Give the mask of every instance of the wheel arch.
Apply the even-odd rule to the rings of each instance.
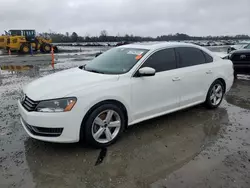
[[[226,89],[226,87],[227,87],[225,79],[223,77],[219,77],[213,80],[215,81],[212,82],[207,90],[207,94],[208,92],[210,87],[214,82],[218,80],[222,82],[224,88],[223,88],[225,93]]]
[[[226,84],[225,79],[221,77],[219,77],[215,79],[214,80],[210,85],[207,90],[206,95],[206,97],[204,99],[205,102],[207,95],[209,91],[209,89],[214,82],[218,80],[222,82],[223,86],[224,94],[226,91],[226,86],[227,88]]]
[[[86,121],[89,115],[97,108],[102,105],[107,104],[114,104],[121,108],[124,113],[126,122],[126,128],[128,125],[128,120],[129,116],[128,114],[128,110],[124,104],[118,100],[114,99],[107,99],[102,101],[101,101],[92,106],[87,112],[84,116],[81,123],[80,132],[80,140],[83,140],[84,138],[84,127],[83,129],[84,124]]]
[[[218,78],[214,81],[218,80],[221,81],[223,85],[224,93],[226,92],[226,88],[227,86],[225,80],[222,78]]]

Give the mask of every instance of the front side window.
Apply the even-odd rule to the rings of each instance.
[[[84,68],[87,71],[98,73],[109,74],[122,74],[128,72],[148,51],[149,50],[145,49],[125,48],[112,48],[112,49],[100,55],[87,64]]]
[[[197,49],[198,48],[188,47],[178,47],[180,48],[176,48],[177,53],[179,58],[179,66],[180,68],[203,64],[206,63],[206,60],[204,55],[201,50]]]
[[[155,72],[160,72],[169,70],[176,69],[177,65],[176,62],[176,58],[174,49],[165,49],[156,52],[150,56],[142,66],[141,68],[144,67],[150,67],[155,69],[157,71]]]

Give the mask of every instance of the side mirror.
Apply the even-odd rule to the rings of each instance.
[[[138,74],[139,78],[141,75],[141,77],[146,76],[154,76],[156,72],[155,69],[154,69],[150,67],[144,67],[140,69],[139,68]]]

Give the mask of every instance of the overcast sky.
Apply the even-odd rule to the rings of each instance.
[[[146,36],[154,36],[173,33],[184,33],[201,36],[208,35],[219,35],[250,34],[250,0],[0,0],[0,33],[3,33],[3,30],[16,29],[35,29],[40,32],[51,30],[62,33],[75,31],[80,35],[99,35],[101,30],[107,30],[108,34],[113,35],[124,35],[125,33]]]

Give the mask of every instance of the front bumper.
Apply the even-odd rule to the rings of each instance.
[[[30,112],[26,111],[26,110],[18,100],[18,107],[21,117],[21,121],[22,125],[29,136],[35,139],[45,141],[52,142],[69,143],[78,142],[80,133],[81,121],[79,118],[75,117],[74,113],[70,112],[54,113],[50,113]],[[55,132],[55,130],[57,134],[52,134],[50,135],[51,132]]]

